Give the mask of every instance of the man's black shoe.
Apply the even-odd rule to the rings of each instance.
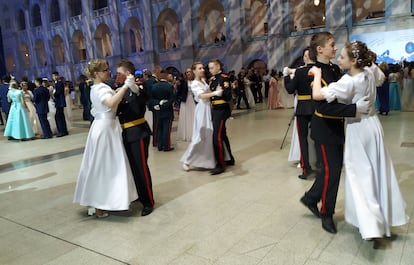
[[[230,159],[232,160],[225,161],[225,164],[229,166],[231,166],[235,165],[235,160],[234,159]]]
[[[320,218],[320,213],[319,211],[316,203],[308,203],[305,198],[304,195],[300,200],[300,202],[304,205],[311,211],[314,216]]]
[[[215,175],[220,174],[224,172],[224,169],[220,167],[217,167],[212,170],[210,172],[211,175]]]
[[[302,173],[302,174],[298,176],[298,178],[306,180],[310,178],[310,176],[315,172],[311,169],[307,169],[306,172],[307,173]]]
[[[176,148],[172,147],[168,149],[164,149],[164,152],[167,152],[172,151]]]
[[[144,206],[144,207],[141,212],[141,216],[145,216],[150,214],[152,213],[154,208],[151,206]]]
[[[322,228],[326,231],[330,233],[335,234],[337,233],[337,230],[335,225],[331,216],[327,217],[322,217]]]

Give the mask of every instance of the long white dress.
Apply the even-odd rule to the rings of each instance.
[[[40,123],[36,110],[35,106],[32,101],[33,97],[33,93],[29,90],[27,90],[27,91],[23,93],[23,98],[25,102],[28,109],[28,115],[33,131],[36,134],[34,135],[38,135],[42,134],[42,130],[40,124]]]
[[[193,132],[191,142],[180,160],[182,162],[192,167],[210,169],[214,168],[216,164],[215,159],[213,145],[213,126],[212,121],[210,99],[203,99],[199,98],[200,94],[209,92],[209,86],[205,81],[199,82],[201,81],[193,80],[191,86],[191,88],[194,95],[194,98],[198,103],[195,108],[194,117]]]
[[[292,136],[291,141],[289,154],[288,159],[288,161],[300,161],[300,147],[299,140],[296,123],[296,116],[294,116],[290,124],[292,127]],[[294,99],[294,107],[296,110],[297,102],[297,97],[295,94]]]
[[[250,88],[250,81],[246,76],[244,79],[244,84],[246,97],[250,108],[254,108],[256,103],[255,102],[253,94]],[[244,102],[243,100],[240,107],[247,107]]]
[[[182,141],[191,141],[192,137],[193,129],[194,115],[195,117],[194,111],[195,113],[195,104],[193,94],[191,88],[191,82],[193,81],[188,81],[188,92],[186,100],[186,102],[181,102],[180,107],[179,113],[179,117],[177,129],[177,140]]]
[[[74,198],[74,202],[84,206],[91,206],[99,209],[108,210],[128,210],[130,202],[138,198],[135,184],[128,160],[124,148],[122,140],[122,131],[118,119],[115,117],[116,111],[104,105],[102,101],[108,94],[113,95],[115,92],[103,82],[92,86],[91,91],[92,112],[95,116],[89,132],[77,182]]]
[[[401,97],[402,105],[404,111],[414,111],[414,79],[411,77],[406,77],[408,78],[404,78],[404,84]]]
[[[355,76],[344,75],[338,82],[329,84],[328,88],[321,89],[328,101],[337,98],[339,102],[347,104],[354,103],[364,96],[368,96],[372,106],[368,114],[347,119],[344,160],[345,170],[345,220],[358,228],[363,239],[377,238],[391,235],[390,227],[404,225],[409,221],[405,211],[405,203],[401,194],[391,158],[383,140],[383,131],[380,121],[375,113],[374,104],[376,96],[376,81],[371,71],[367,69]]]
[[[49,87],[49,92],[51,95],[49,100],[48,103],[49,113],[48,111],[47,118],[48,120],[51,128],[52,134],[57,134],[57,127],[55,118],[56,110],[54,101],[53,97],[54,91],[53,92],[53,87]]]

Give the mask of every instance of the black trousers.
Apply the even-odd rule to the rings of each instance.
[[[157,116],[157,122],[155,126],[157,127],[157,146],[159,151],[168,151],[171,147],[171,132],[173,117],[161,117]],[[155,139],[155,134],[154,137]]]
[[[37,114],[39,118],[39,120],[43,133],[43,137],[52,137],[53,135],[51,129],[50,124],[47,118],[47,114]]]
[[[299,115],[297,116],[296,117],[296,125],[299,140],[300,148],[300,155],[301,153],[300,159],[301,167],[303,171],[303,174],[307,174],[310,169],[311,171],[311,166],[309,160],[308,136],[309,131],[309,127],[312,117],[312,115]]]
[[[137,141],[127,143],[124,138],[124,144],[128,159],[130,164],[138,194],[140,200],[144,206],[154,206],[154,202],[152,186],[152,180],[150,172],[147,161],[148,159],[148,148],[150,140],[150,135]]]
[[[249,109],[250,108],[249,103],[247,99],[247,97],[245,91],[241,92],[239,92],[238,95],[237,104],[237,108],[241,107],[240,106],[241,99],[243,99],[247,109]]]
[[[57,129],[59,134],[68,134],[68,132],[65,118],[64,113],[64,107],[56,107],[56,111],[55,118]]]
[[[153,128],[152,127],[153,131],[153,136],[152,143],[153,147],[157,147],[158,135],[158,126],[157,113],[156,111],[152,111],[153,116],[152,114]]]
[[[216,167],[221,167],[219,168],[226,169],[225,156],[225,150],[226,148],[231,160],[234,159],[232,154],[229,140],[226,131],[226,122],[230,115],[230,108],[226,103],[227,107],[221,107],[215,108],[214,105],[212,110],[213,130],[213,143],[214,153],[216,161]]]
[[[305,193],[305,200],[309,203],[314,203],[321,202],[320,212],[322,216],[331,216],[334,214],[341,171],[343,160],[343,154],[344,148],[343,144],[319,144],[315,144],[319,158],[319,161],[322,161],[323,165],[320,173],[318,173],[312,186],[309,191]]]
[[[257,95],[256,100],[258,96],[258,101],[255,101],[261,103],[263,102],[262,85],[260,82],[256,87],[256,91]]]

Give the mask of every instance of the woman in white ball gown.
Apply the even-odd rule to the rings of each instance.
[[[107,85],[103,82],[109,78],[110,74],[108,62],[102,59],[94,59],[89,62],[85,71],[88,76],[93,79],[94,84],[91,88],[92,113],[94,116],[94,120],[90,128],[77,182],[74,198],[74,202],[84,206],[88,206],[92,207],[90,213],[95,212],[97,217],[104,217],[108,216],[107,211],[113,211],[128,210],[130,202],[136,200],[138,196],[130,166],[124,148],[122,140],[122,132],[119,121],[115,116],[117,107],[128,88],[128,84],[134,80],[125,81],[125,84],[115,92]]]
[[[192,70],[194,73],[194,79],[191,84],[191,90],[194,95],[194,99],[198,102],[195,109],[194,117],[193,132],[191,142],[182,157],[180,161],[183,162],[183,169],[187,171],[193,168],[199,168],[210,169],[214,168],[216,164],[213,147],[213,127],[211,113],[211,107],[210,98],[216,94],[210,91],[209,86],[204,79],[204,68],[202,63],[197,62],[192,65]]]

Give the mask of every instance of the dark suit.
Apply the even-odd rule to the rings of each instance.
[[[140,90],[138,95],[130,90],[127,91],[118,107],[117,114],[123,130],[123,141],[130,164],[139,198],[143,205],[146,206],[153,207],[154,205],[151,174],[147,163],[148,157],[148,148],[150,140],[151,132],[150,128],[144,117],[146,110],[146,101],[148,97],[145,90],[142,86],[139,86]]]
[[[241,99],[243,99],[247,109],[250,109],[249,102],[248,102],[245,90],[244,77],[239,74],[237,81],[237,86],[236,90],[237,98],[237,109],[240,109],[240,105]]]
[[[49,122],[47,118],[47,114],[49,111],[48,102],[50,98],[50,94],[48,89],[42,86],[40,86],[33,91],[33,101],[35,104],[37,114],[39,118],[40,124],[42,128],[44,138],[50,138],[52,137],[52,133]]]
[[[186,102],[188,94],[188,81],[186,79],[182,79],[180,82],[180,84],[177,89],[176,97],[176,101],[180,104],[182,102]]]
[[[315,64],[309,64],[308,66],[296,69],[295,76],[292,80],[289,75],[285,77],[285,87],[289,94],[297,93],[297,99],[298,99],[295,113],[296,117],[296,122],[301,154],[300,160],[302,171],[303,176],[307,176],[307,175],[311,170],[311,166],[309,160],[309,153],[308,138],[309,128],[314,111],[314,104],[312,100],[311,81],[312,83],[313,77],[308,77],[308,70]]]
[[[90,84],[87,83],[89,82],[84,81],[79,84],[80,98],[81,103],[83,107],[83,115],[82,113],[83,120],[91,120],[91,116],[90,109],[91,111],[90,92]]]
[[[152,120],[153,128],[153,147],[156,147],[157,145],[158,130],[157,125],[157,119],[156,112],[150,104],[150,102],[152,95],[152,88],[155,83],[159,82],[159,80],[154,76],[150,76],[143,84],[144,88],[146,91],[149,97],[148,101],[147,102],[148,109],[153,113],[152,117],[153,121]]]
[[[315,112],[312,118],[311,125],[311,137],[315,142],[318,158],[323,164],[321,172],[317,175],[313,184],[310,190],[306,192],[304,198],[305,202],[311,204],[316,203],[321,199],[321,204],[320,213],[322,217],[330,217],[334,214],[341,170],[343,162],[344,140],[345,142],[344,127],[344,121],[343,117],[354,117],[356,114],[356,104],[347,105],[338,103],[336,100],[328,104],[326,100],[315,101]],[[339,69],[336,65],[328,64],[323,64],[317,61],[316,66],[321,68],[322,72],[322,77],[327,84],[337,81],[341,75]]]
[[[56,81],[54,87],[55,91],[54,94],[54,98],[56,110],[55,119],[58,132],[58,136],[61,135],[59,136],[67,135],[68,133],[65,117],[64,112],[64,107],[66,107],[66,103],[64,91],[64,83],[61,81]]]
[[[5,118],[7,122],[7,120],[10,108],[10,102],[8,102],[7,94],[9,89],[9,84],[7,83],[3,83],[5,84],[0,85],[0,93],[1,107],[1,111],[5,113]]]
[[[161,82],[154,83],[152,87],[151,96],[149,101],[149,108],[154,110],[153,112],[156,116],[156,124],[153,126],[157,128],[157,146],[159,151],[167,151],[171,150],[171,132],[172,122],[174,117],[173,113],[174,89],[172,85],[164,80],[159,81]],[[160,100],[167,100],[167,102],[161,105],[160,104]],[[159,110],[156,109],[155,106],[159,106]]]
[[[216,162],[216,168],[221,168],[223,171],[226,167],[225,156],[225,148],[230,156],[230,160],[234,161],[234,158],[232,154],[229,140],[226,131],[226,120],[230,117],[231,113],[229,102],[232,98],[232,91],[229,80],[228,76],[222,73],[218,73],[210,78],[209,86],[212,91],[216,91],[218,85],[222,86],[223,92],[221,96],[215,96],[211,97],[212,108],[213,130],[213,143],[214,151]]]

